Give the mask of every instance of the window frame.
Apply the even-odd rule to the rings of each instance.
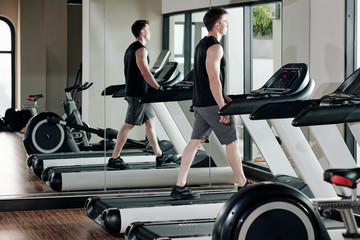
[[[356,12],[357,6],[357,0],[346,0],[345,3],[345,37],[344,35],[345,41],[345,54],[344,79],[347,79],[357,68],[357,59],[356,55],[357,49],[357,31],[356,33],[357,25],[357,18],[359,13]],[[356,161],[357,163],[357,142],[352,134],[350,129],[347,124],[344,124],[344,138],[347,145],[351,153]]]

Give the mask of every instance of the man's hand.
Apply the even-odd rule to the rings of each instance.
[[[232,100],[229,96],[225,95],[224,96],[225,99],[228,103],[231,102]]]
[[[220,116],[220,118],[219,122],[221,122],[225,124],[228,124],[230,121],[230,116],[228,115],[224,116]]]

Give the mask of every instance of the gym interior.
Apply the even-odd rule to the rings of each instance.
[[[360,5],[357,0],[149,0],[15,0],[0,0],[0,82],[2,94],[0,114],[3,119],[0,134],[2,165],[0,169],[0,239],[184,239],[263,239],[274,226],[267,224],[252,230],[249,221],[265,221],[260,213],[246,213],[243,217],[248,225],[225,231],[226,217],[218,213],[234,212],[228,204],[248,209],[253,209],[241,203],[242,197],[268,199],[256,211],[272,212],[291,212],[290,220],[303,221],[305,228],[273,230],[278,231],[307,232],[306,236],[298,234],[299,239],[342,239],[346,227],[341,219],[328,228],[324,205],[313,199],[326,199],[337,202],[357,196],[356,184],[327,183],[323,180],[324,170],[348,168],[357,169],[359,154],[357,139],[360,117],[357,111],[359,96],[356,85],[360,63],[359,21]],[[63,162],[62,149],[57,149],[53,152],[32,151],[39,145],[33,132],[42,127],[34,123],[32,132],[28,128],[30,121],[38,116],[54,116],[66,119],[66,104],[73,103],[87,129],[119,129],[125,120],[127,103],[118,90],[119,85],[124,85],[124,53],[129,44],[135,40],[129,28],[136,19],[149,19],[152,34],[147,46],[151,67],[162,59],[172,74],[165,74],[165,67],[158,70],[167,78],[182,80],[191,78],[195,46],[208,33],[201,19],[210,7],[224,7],[228,12],[229,32],[221,41],[226,61],[226,77],[225,94],[235,96],[244,96],[250,101],[235,101],[232,108],[223,112],[235,116],[245,174],[254,184],[235,198],[237,187],[227,161],[224,147],[217,142],[215,135],[200,151],[198,164],[190,173],[189,184],[206,199],[212,194],[220,194],[221,201],[209,200],[213,205],[193,202],[168,203],[166,199],[176,181],[178,167],[172,165],[163,169],[150,167],[137,157],[130,158],[142,169],[115,173],[107,170],[106,165],[111,147],[103,137],[104,133],[93,131],[84,141],[98,144],[96,149],[78,147],[77,134],[84,135],[84,131],[72,133],[70,142],[75,140],[75,150],[70,147],[63,152],[77,153],[68,157],[66,166],[53,162]],[[192,97],[182,97],[180,87],[178,96],[170,93],[151,101],[157,117],[156,130],[164,148],[171,142],[171,150],[180,155],[190,138],[194,114],[189,111]],[[144,147],[145,126],[133,128],[130,134],[129,155]],[[300,85],[289,85],[283,93],[275,92],[275,81],[290,70],[296,73]],[[30,114],[20,129],[5,120],[7,109],[26,110]],[[238,112],[253,103],[249,99],[260,89],[268,92],[247,112]],[[126,206],[134,202],[150,202],[151,198],[160,196],[165,211],[158,202],[152,206]],[[100,168],[94,176],[92,170],[68,170],[73,167],[96,165]],[[75,127],[49,123],[57,129],[63,129],[68,136]],[[289,196],[296,198],[306,210],[294,203],[288,204]],[[186,212],[198,212],[194,209],[208,214],[182,216]],[[177,225],[192,226],[191,230],[178,230]],[[348,239],[360,239],[359,235],[348,232]],[[59,175],[53,167],[67,168]],[[356,208],[349,213],[357,220]],[[184,207],[179,211],[173,211],[174,205]],[[261,117],[261,110],[273,116]],[[44,180],[44,173],[55,177]],[[291,188],[283,190],[281,186],[289,184]],[[122,200],[113,206],[115,197]],[[258,196],[260,191],[271,195]],[[117,209],[114,218],[112,209]]]

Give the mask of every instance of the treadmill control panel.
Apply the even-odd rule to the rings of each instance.
[[[288,67],[284,66],[284,67],[279,69],[262,88],[252,91],[247,98],[263,98],[274,97],[288,94],[297,90],[301,85],[304,80],[304,77],[302,73],[306,71],[302,66],[292,66]]]
[[[360,102],[360,69],[358,69],[351,75],[347,78],[347,80],[340,85],[337,90],[330,94],[326,95],[321,98],[321,101],[320,106],[339,106],[344,105],[359,104]]]
[[[159,73],[164,67],[165,65],[169,60],[170,55],[170,51],[166,50],[162,50],[160,54],[156,60],[153,66],[150,71],[155,75]]]
[[[294,82],[299,76],[299,69],[283,69],[279,78],[274,81],[269,88],[277,89],[290,90]]]
[[[353,82],[354,83],[350,85],[346,92],[350,94],[351,95],[359,97],[360,95],[360,77],[354,80],[357,80]]]

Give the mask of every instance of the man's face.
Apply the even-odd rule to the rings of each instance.
[[[151,35],[150,26],[147,24],[146,24],[142,31],[142,33],[144,37],[146,40],[147,41],[149,41],[151,37]]]
[[[218,22],[219,24],[219,31],[222,35],[226,35],[228,30],[229,22],[228,24],[227,14],[224,14]]]

